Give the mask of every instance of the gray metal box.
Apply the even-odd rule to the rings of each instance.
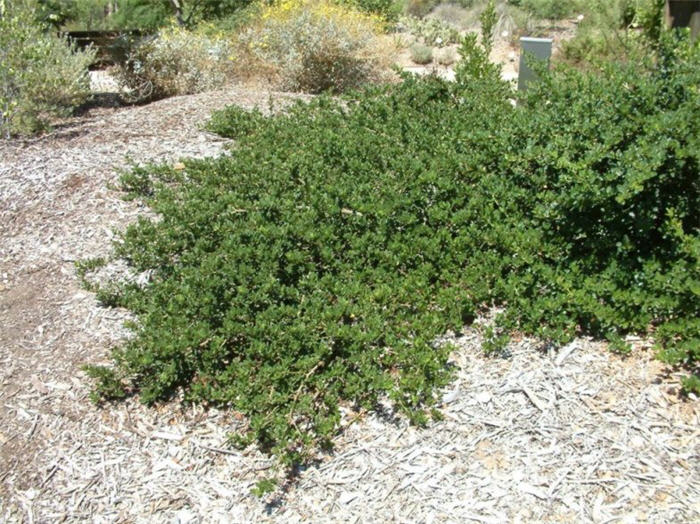
[[[518,90],[522,90],[526,89],[529,83],[537,80],[537,76],[533,70],[527,65],[528,57],[532,57],[538,60],[542,60],[549,64],[552,50],[552,39],[544,38],[521,37],[520,41],[521,45],[521,53],[519,65]]]

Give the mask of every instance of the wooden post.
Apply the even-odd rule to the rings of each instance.
[[[169,0],[174,9],[177,22],[179,26],[184,27],[185,25],[185,19],[184,21],[182,6],[180,0]]]

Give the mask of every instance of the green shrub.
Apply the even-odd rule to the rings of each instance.
[[[401,9],[401,7],[397,0],[341,0],[338,2],[342,5],[346,5],[352,8],[369,13],[378,15],[387,21],[391,21],[396,19]]]
[[[254,22],[260,15],[264,6],[261,2],[251,2],[250,4],[237,10],[233,13],[229,15],[199,24],[196,30],[210,36],[223,35],[233,36],[237,34],[247,26]]]
[[[573,1],[551,0],[520,0],[516,5],[521,7],[538,18],[545,19],[561,19],[572,15],[575,10],[579,8],[578,2]]]
[[[317,93],[328,90],[339,92],[385,78],[394,52],[381,37],[386,22],[379,16],[366,14],[326,0],[287,0],[264,8],[258,19],[239,36],[243,48],[242,53],[246,58],[244,68],[254,76],[261,75],[283,90]]]
[[[570,63],[585,66],[612,60],[626,60],[630,52],[634,52],[639,40],[637,33],[628,31],[636,18],[637,1],[633,0],[618,0],[614,1],[600,0],[595,0],[589,3],[587,12],[585,17],[578,26],[575,36],[571,39],[562,42],[563,58]]]
[[[433,48],[420,43],[416,43],[411,46],[410,51],[411,55],[411,59],[414,63],[423,65],[427,64],[432,63],[433,59]]]
[[[524,102],[524,111],[530,109],[531,121],[511,138],[512,145],[525,151],[511,170],[511,175],[541,195],[530,216],[552,249],[550,262],[541,265],[542,274],[532,263],[526,268],[530,279],[548,284],[531,292],[530,306],[518,314],[518,324],[530,323],[528,330],[545,321],[550,331],[561,334],[578,330],[614,340],[625,333],[656,328],[659,334],[670,330],[680,339],[670,345],[681,348],[681,339],[698,346],[692,319],[698,317],[698,240],[700,192],[697,178],[699,123],[691,116],[697,109],[698,56],[697,48],[689,57],[682,56],[688,45],[669,43],[660,54],[656,65],[629,64],[608,67],[601,75],[570,72],[552,77]],[[692,366],[699,356],[696,350],[687,349],[677,361]],[[562,319],[557,328],[550,315]]]
[[[89,95],[88,65],[94,60],[94,51],[76,52],[66,40],[56,37],[38,22],[36,7],[33,2],[19,0],[6,6],[0,17],[0,136],[8,136],[16,134],[30,134],[47,128],[53,118],[69,115],[73,109],[85,101]]]
[[[626,32],[601,31],[591,26],[585,26],[580,28],[574,38],[562,42],[562,58],[569,63],[584,67],[607,62],[611,60],[624,60],[635,43]]]
[[[235,106],[231,106],[213,114],[207,126],[212,131],[230,138],[237,139],[250,135],[263,126],[265,118],[257,108],[252,110],[245,110]]]
[[[75,0],[39,0],[33,3],[36,5],[38,20],[45,25],[52,26],[57,29],[61,27],[68,21],[77,16],[77,8]]]
[[[161,31],[157,37],[149,38],[134,47],[125,63],[119,66],[117,78],[122,87],[124,96],[133,101],[148,101],[176,95],[191,94],[213,89],[220,87],[234,76],[235,56],[234,45],[224,35],[208,33],[204,28],[194,31],[173,26]]]
[[[101,11],[94,0],[81,0],[84,15],[77,18],[76,24],[86,23],[86,18],[99,24],[101,29],[125,29],[130,30],[137,29],[149,31],[155,31],[162,27],[166,27],[172,21],[173,13],[170,2],[161,0],[120,0],[116,11],[109,16],[107,16],[103,5]]]
[[[434,342],[449,329],[458,330],[484,307],[503,306],[488,346],[495,348],[515,332],[534,334],[549,342],[563,343],[580,334],[606,338],[617,348],[627,332],[653,333],[666,360],[695,372],[700,354],[700,180],[700,120],[696,118],[700,104],[700,48],[662,40],[658,55],[647,64],[611,65],[602,75],[572,71],[548,73],[512,106],[513,93],[473,36],[464,40],[455,84],[433,77],[405,79],[401,85],[377,87],[343,101],[321,97],[270,118],[233,109],[216,117],[211,126],[237,139],[235,154],[216,159],[188,161],[185,169],[143,168],[127,179],[126,189],[146,197],[159,219],[143,218],[127,230],[115,252],[138,272],[150,271],[150,281],[142,286],[125,282],[109,298],[135,312],[134,336],[115,352],[116,370],[104,373],[103,391],[112,395],[119,384],[138,390],[144,402],[155,402],[183,391],[186,400],[234,407],[249,416],[249,433],[240,443],[253,439],[291,463],[303,460],[316,445],[328,446],[339,425],[339,405],[372,408],[385,395],[415,422],[424,422],[437,388],[450,378],[446,361],[450,348]]]
[[[56,26],[61,26],[68,30],[113,30],[117,29],[154,31],[180,21],[183,27],[192,29],[202,22],[211,22],[234,16],[239,12],[246,9],[252,4],[252,0],[179,0],[175,3],[171,0],[39,0]]]

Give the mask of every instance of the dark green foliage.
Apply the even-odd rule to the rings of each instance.
[[[691,319],[699,315],[698,229],[700,225],[700,182],[698,175],[700,124],[698,120],[698,48],[687,58],[685,43],[668,41],[661,47],[657,64],[639,73],[639,64],[609,67],[602,75],[568,73],[557,75],[540,85],[541,90],[524,100],[523,109],[531,114],[527,126],[512,134],[511,145],[522,150],[517,163],[512,165],[510,173],[539,196],[529,215],[551,254],[548,263],[528,265],[526,272],[539,274],[534,281],[550,281],[547,287],[527,300],[543,307],[527,308],[527,315],[518,312],[519,324],[529,323],[528,330],[545,321],[553,328],[552,316],[557,308],[564,310],[559,329],[570,332],[573,328],[613,340],[625,332],[645,330],[658,324],[662,341],[670,342],[677,336],[690,345],[677,356],[674,349],[662,353],[667,360],[693,365],[699,355]],[[678,317],[686,319],[676,325]]]
[[[95,379],[97,386],[90,396],[92,401],[98,403],[104,400],[119,400],[127,397],[127,390],[125,384],[118,376],[115,370],[102,366],[85,365],[83,369],[89,377]]]
[[[180,8],[179,12],[171,0],[39,0],[42,18],[57,27],[63,26],[71,30],[123,29],[156,30],[176,20],[189,28],[203,21],[211,21],[234,15],[252,4],[252,0],[179,0]]]
[[[173,13],[169,0],[121,0],[115,13],[111,15],[106,23],[112,28],[117,29],[136,29],[148,31],[156,30],[161,27],[167,24]]]
[[[234,407],[249,417],[251,433],[238,439],[241,444],[254,440],[291,464],[303,460],[314,446],[328,446],[338,426],[340,402],[370,408],[385,394],[416,423],[425,423],[436,388],[450,379],[446,363],[449,348],[435,344],[436,337],[469,323],[481,309],[497,303],[505,308],[489,338],[494,351],[517,329],[560,344],[581,333],[607,338],[621,351],[625,333],[655,331],[665,359],[693,371],[697,365],[700,318],[698,143],[699,137],[698,51],[683,44],[664,46],[655,63],[610,67],[604,76],[570,71],[547,76],[514,107],[508,99],[514,95],[471,38],[462,47],[472,55],[461,63],[455,85],[430,76],[360,93],[342,103],[324,97],[271,118],[233,108],[215,116],[210,127],[238,140],[232,155],[213,160],[188,161],[184,170],[145,168],[124,181],[130,193],[142,193],[161,220],[142,219],[127,230],[116,252],[138,271],[151,270],[151,281],[143,287],[122,286],[119,301],[139,316],[134,337],[115,353],[119,378],[127,377],[146,403],[166,399],[182,388],[187,400]],[[110,389],[121,381],[109,374],[101,386]]]
[[[498,19],[498,17],[493,0],[489,0],[479,18],[480,18],[482,39],[481,43],[486,54],[491,52],[493,45],[494,32]],[[461,56],[470,56],[464,54]]]
[[[664,16],[666,4],[666,0],[643,0],[639,5],[637,11],[637,16],[641,27],[646,37],[652,42],[658,42],[664,33],[664,27],[665,23]]]
[[[212,131],[230,138],[239,139],[252,134],[258,129],[264,126],[264,120],[265,118],[257,108],[249,111],[236,106],[231,106],[221,111],[214,113],[207,126]]]
[[[39,20],[42,24],[50,25],[56,28],[60,28],[64,24],[75,17],[77,12],[75,0],[37,0],[37,12]]]
[[[75,263],[76,273],[83,287],[91,291],[97,291],[98,286],[88,280],[87,275],[104,266],[106,262],[104,258],[98,257],[99,258],[84,259]]]
[[[267,478],[257,482],[255,487],[253,488],[252,493],[257,496],[260,497],[275,490],[277,486],[276,480],[271,478]]]

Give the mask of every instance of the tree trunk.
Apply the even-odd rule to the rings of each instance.
[[[175,12],[176,19],[179,26],[185,26],[185,22],[184,20],[182,8],[180,0],[170,0],[171,5],[172,5]]]

